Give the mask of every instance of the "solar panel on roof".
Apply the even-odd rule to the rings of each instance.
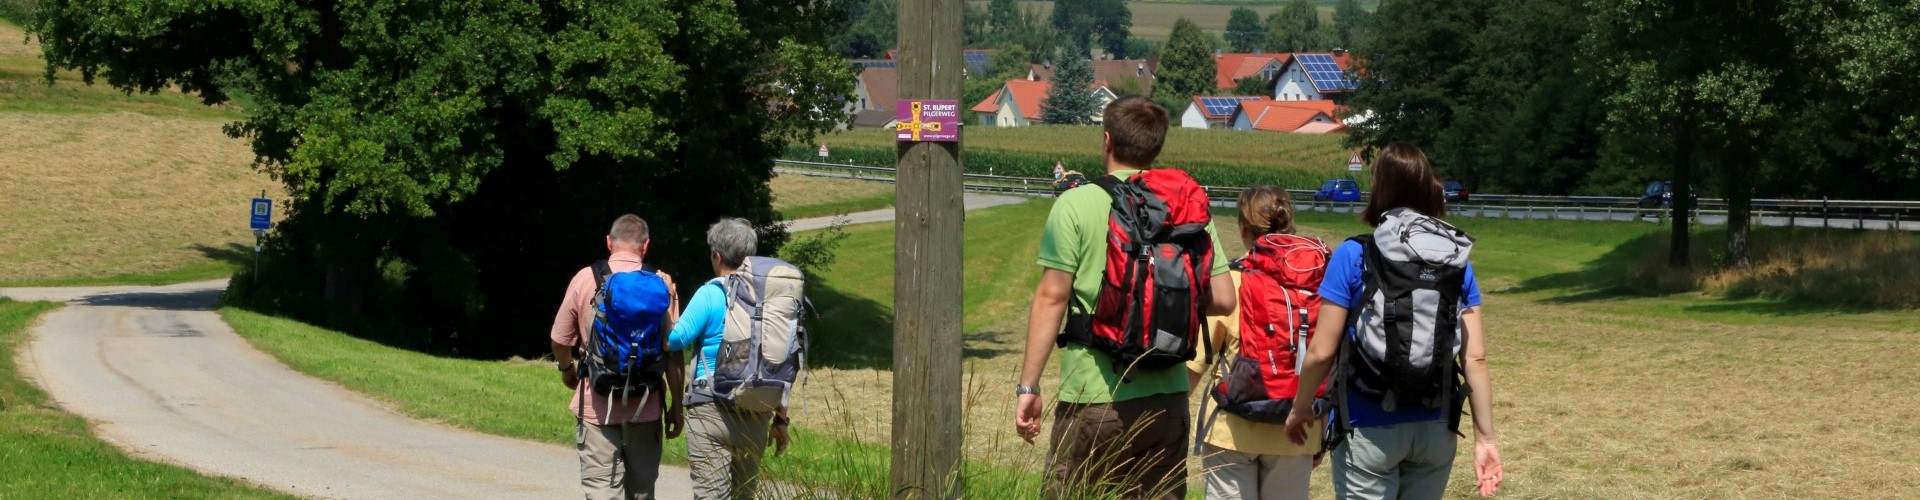
[[[1358,87],[1353,82],[1347,79],[1344,73],[1329,54],[1297,54],[1295,59],[1307,73],[1317,91],[1332,91],[1351,90]]]

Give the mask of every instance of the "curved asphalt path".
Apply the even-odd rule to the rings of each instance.
[[[62,409],[86,417],[97,435],[139,457],[180,464],[204,472],[238,478],[300,496],[334,498],[579,498],[578,461],[573,449],[465,431],[406,417],[379,403],[335,385],[297,373],[247,344],[212,310],[225,280],[156,287],[32,288],[0,289],[0,294],[17,299],[63,301],[67,306],[44,317],[29,345],[18,354],[26,373],[41,385]],[[656,493],[665,498],[691,497],[686,469],[663,466]]]
[[[897,209],[889,206],[888,208],[852,213],[841,215],[792,220],[787,227],[788,232],[798,232],[822,229],[830,226],[838,219],[844,218],[849,225],[894,221]],[[963,211],[969,211],[984,208],[1020,203],[1033,198],[1028,197],[974,193],[965,193],[963,199]]]

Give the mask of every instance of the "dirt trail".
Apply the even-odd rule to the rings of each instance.
[[[0,295],[26,300],[66,301],[68,306],[47,315],[20,356],[26,371],[65,410],[88,418],[98,436],[140,457],[181,464],[203,472],[236,477],[299,496],[336,498],[578,498],[578,460],[570,448],[492,436],[412,419],[358,394],[296,372],[248,345],[211,309],[226,282],[214,281],[157,287],[43,288],[0,289]],[[666,498],[690,497],[686,469],[663,467],[657,493]]]

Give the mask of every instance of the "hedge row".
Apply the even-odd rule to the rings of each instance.
[[[963,152],[962,164],[968,173],[1043,178],[1051,177],[1052,168],[1056,161],[1063,162],[1069,170],[1087,172],[1101,170],[1102,158],[1089,154],[1044,154],[986,149],[970,149]],[[1280,170],[1239,165],[1208,163],[1191,163],[1177,166],[1189,171],[1205,186],[1241,187],[1264,183],[1291,189],[1314,189],[1327,178],[1344,177],[1345,172],[1317,172],[1297,170]],[[871,166],[893,166],[897,160],[895,150],[856,146],[835,146],[826,162]],[[815,148],[809,145],[793,145],[787,149],[783,159],[801,161],[821,161]]]

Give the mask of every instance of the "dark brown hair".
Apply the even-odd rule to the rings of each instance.
[[[1166,109],[1146,98],[1135,95],[1121,98],[1112,102],[1104,109],[1102,117],[1104,130],[1108,135],[1112,145],[1114,159],[1119,163],[1143,169],[1150,168],[1161,151],[1169,125],[1169,115]]]
[[[1383,213],[1396,208],[1409,208],[1424,215],[1439,218],[1445,218],[1445,205],[1441,182],[1424,154],[1418,147],[1402,142],[1396,142],[1385,147],[1373,164],[1372,194],[1362,215],[1363,221],[1372,226],[1377,226],[1383,222]]]
[[[1293,223],[1293,209],[1288,192],[1276,186],[1263,184],[1250,187],[1241,192],[1238,198],[1238,220],[1242,237],[1249,240],[1262,235],[1271,234],[1294,234],[1296,229]]]

